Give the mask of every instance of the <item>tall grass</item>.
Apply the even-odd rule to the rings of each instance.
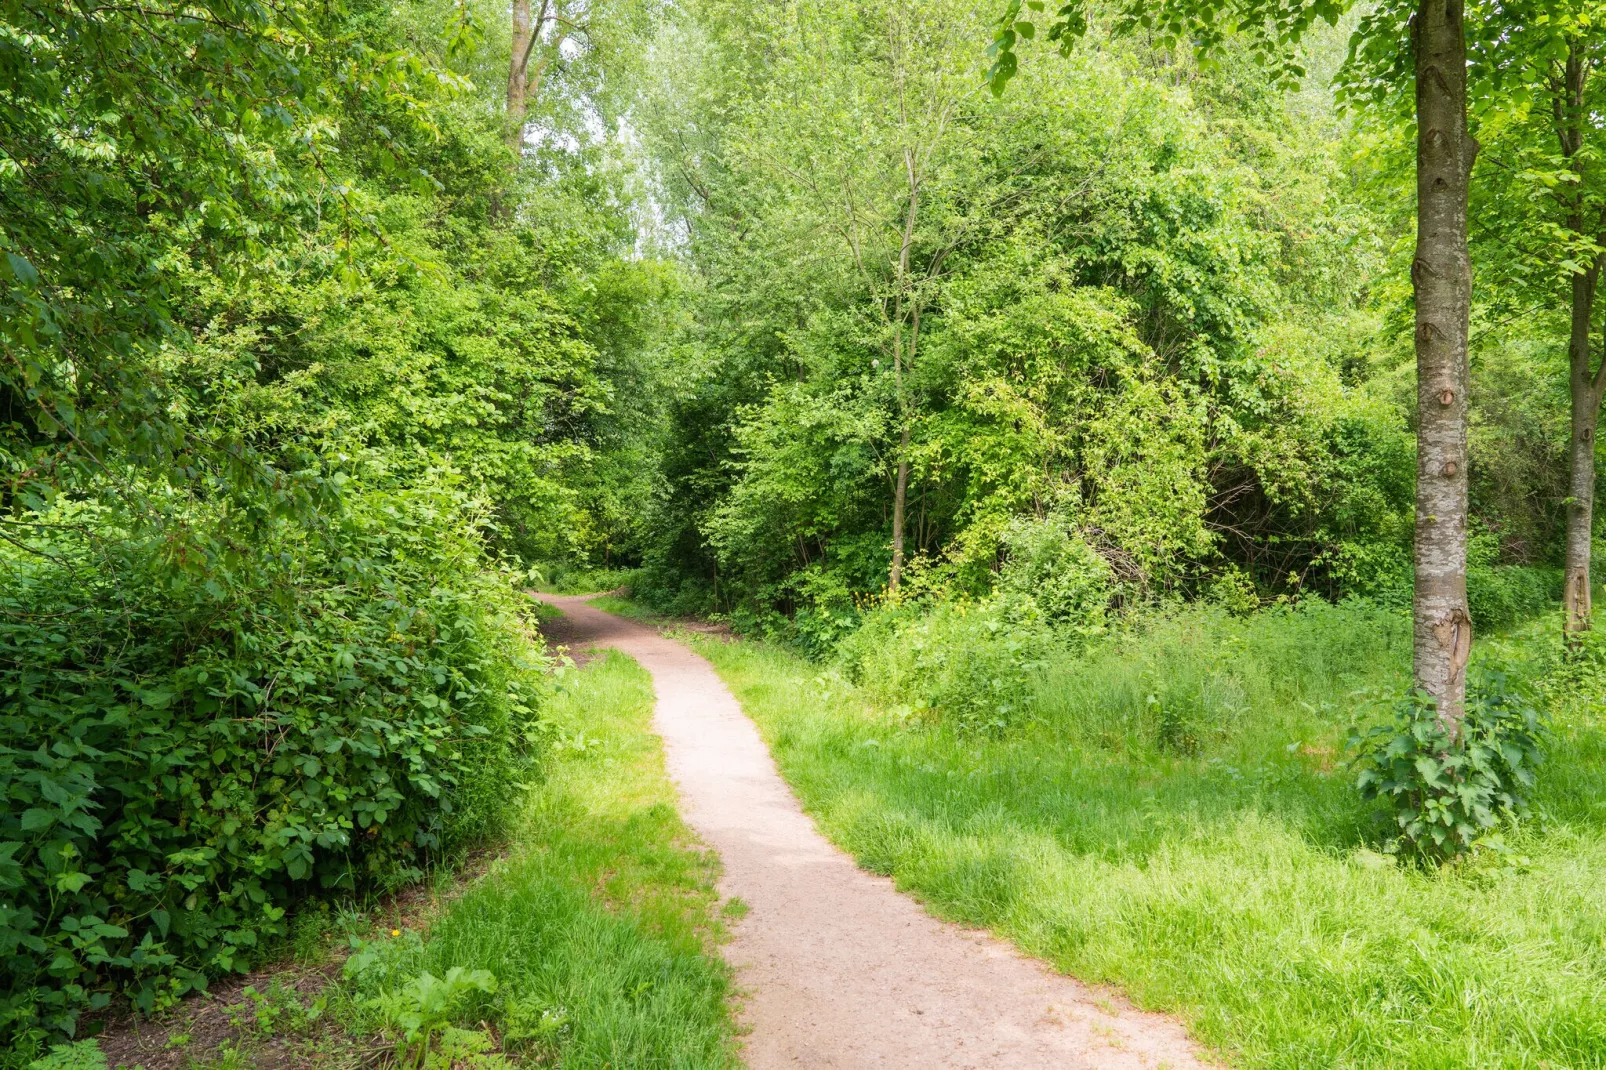
[[[1371,816],[1352,788],[1341,747],[1350,722],[1366,715],[1365,696],[1400,687],[1410,664],[1406,621],[1388,611],[1354,605],[1272,611],[1243,620],[1200,608],[1153,618],[1142,629],[1081,652],[1059,651],[1033,665],[1023,715],[1004,731],[960,731],[941,716],[897,701],[872,703],[873,678],[857,685],[775,646],[707,641],[702,647],[764,731],[783,771],[829,837],[949,918],[989,927],[1079,978],[1120,985],[1144,1006],[1173,1011],[1233,1064],[1256,1067],[1606,1067],[1606,735],[1592,707],[1575,705],[1563,720],[1536,798],[1537,816],[1495,851],[1441,872],[1403,866],[1376,851]]]
[[[632,585],[640,570],[624,568],[587,568],[560,561],[543,564],[537,568],[537,589],[547,593],[566,595],[607,592]]]
[[[717,857],[696,847],[675,809],[675,793],[664,771],[659,743],[648,727],[653,697],[649,675],[622,654],[610,653],[561,679],[553,713],[560,737],[548,777],[532,791],[512,853],[446,909],[422,943],[400,940],[387,950],[388,966],[371,986],[425,970],[442,977],[453,966],[490,971],[498,981],[496,993],[481,1000],[467,1020],[490,1019],[528,1061],[571,1068],[642,1067],[692,1070],[735,1066],[728,971],[717,955]]]
[[[1410,621],[1404,613],[1359,601],[1340,606],[1313,599],[1294,607],[1273,607],[1244,619],[1205,605],[1153,613],[1085,653],[1064,651],[1051,655],[1033,677],[1031,712],[1061,733],[1127,750],[1157,744],[1172,751],[1249,759],[1288,743],[1329,747],[1351,713],[1371,698],[1399,693],[1408,682],[1411,654]]]

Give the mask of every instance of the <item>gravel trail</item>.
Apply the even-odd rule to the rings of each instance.
[[[937,921],[885,879],[865,872],[817,831],[779,774],[756,728],[704,658],[650,627],[602,612],[578,597],[539,596],[565,613],[564,642],[618,648],[651,672],[657,697],[653,726],[664,742],[668,769],[679,791],[684,819],[722,859],[721,894],[741,898],[751,908],[724,949],[743,994],[744,1058],[754,1070],[778,1068],[1098,1068],[1102,1070],[1181,1070],[1205,1066],[1182,1026],[1165,1016],[1142,1012],[1053,971],[988,934]]]

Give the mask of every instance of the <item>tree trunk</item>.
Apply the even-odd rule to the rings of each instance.
[[[529,55],[534,43],[530,0],[512,0],[512,35],[510,51],[510,64],[507,87],[507,116],[509,124],[509,143],[516,149],[522,144],[524,119],[527,111],[527,71]]]
[[[888,587],[890,592],[896,592],[900,584],[905,555],[905,519],[909,466],[907,455],[910,435],[906,421],[900,436],[900,453],[897,470],[893,508],[893,526],[892,557]]]
[[[1415,685],[1435,700],[1441,720],[1454,734],[1463,715],[1467,664],[1473,637],[1466,595],[1468,495],[1467,490],[1468,337],[1471,273],[1467,242],[1468,183],[1476,147],[1466,128],[1466,60],[1462,0],[1422,0],[1411,27],[1416,77],[1418,234],[1412,276],[1415,297],[1418,413],[1413,625],[1413,665]]]
[[[1570,636],[1590,629],[1592,620],[1590,569],[1593,495],[1595,476],[1594,443],[1601,397],[1601,374],[1592,370],[1590,339],[1592,313],[1601,267],[1598,257],[1588,268],[1572,275],[1569,368],[1571,427],[1569,447],[1569,495],[1565,546],[1564,634]],[[1584,89],[1589,69],[1576,41],[1570,41],[1564,71],[1564,82],[1554,104],[1562,153],[1569,166],[1576,169],[1585,131]],[[1573,194],[1567,224],[1575,237],[1584,238],[1585,208],[1581,192]]]
[[[912,148],[905,146],[903,154],[908,187],[908,199],[897,267],[897,290],[893,318],[893,363],[900,423],[900,444],[893,512],[893,554],[888,583],[889,592],[898,592],[905,556],[905,526],[907,489],[909,472],[910,412],[903,379],[905,361],[904,320],[906,307],[912,315],[908,340],[907,361],[913,363],[918,345],[920,306],[919,298],[909,292],[910,260],[920,199],[920,182]],[[907,115],[900,110],[901,119],[907,124]]]
[[[1600,267],[1598,262],[1572,278],[1572,327],[1569,351],[1570,363],[1571,429],[1569,448],[1569,472],[1570,478],[1565,553],[1564,630],[1568,635],[1586,631],[1591,628],[1592,608],[1590,573],[1593,494],[1595,479],[1595,438],[1602,395],[1599,375],[1592,372],[1589,342],[1593,300],[1598,283]]]

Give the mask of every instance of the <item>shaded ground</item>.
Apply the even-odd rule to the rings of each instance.
[[[338,962],[320,969],[280,968],[214,982],[208,994],[188,1000],[170,1013],[155,1019],[124,1018],[107,1022],[99,1043],[110,1067],[142,1067],[146,1070],[176,1070],[224,1062],[232,1056],[236,1065],[276,1070],[313,1066],[362,1065],[368,1054],[361,1043],[323,1019],[319,1011],[319,994],[339,972]]]
[[[613,647],[635,658],[652,674],[658,699],[653,725],[664,740],[669,771],[679,787],[686,821],[723,860],[722,895],[741,900],[750,910],[726,950],[745,992],[746,1060],[756,1070],[779,1067],[1142,1068],[1202,1066],[1182,1026],[1164,1016],[1139,1012],[1119,999],[1067,979],[988,935],[939,922],[894,889],[891,881],[864,872],[816,831],[781,778],[757,731],[705,660],[654,629],[586,605],[586,597],[541,596],[569,616],[568,641]]]
[[[323,1010],[321,998],[326,988],[340,977],[346,947],[332,923],[320,936],[315,966],[278,962],[246,975],[215,979],[205,991],[152,1018],[141,1018],[123,1011],[86,1024],[85,1035],[96,1035],[109,1067],[150,1070],[188,1070],[193,1067],[250,1067],[254,1070],[291,1070],[379,1065],[393,1050],[392,1042],[378,1037],[352,1037]],[[441,908],[486,871],[499,855],[499,848],[472,853],[445,888],[422,883],[406,887],[354,918],[361,935],[380,930],[426,930]]]

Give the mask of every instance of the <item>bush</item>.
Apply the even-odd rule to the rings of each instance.
[[[41,538],[0,554],[7,580],[0,588],[0,831],[0,1030],[23,1049],[74,1029],[77,1016],[121,991],[146,1012],[205,982],[205,975],[245,969],[286,927],[286,909],[313,892],[360,889],[409,879],[431,858],[489,830],[522,764],[521,749],[539,730],[543,657],[527,638],[513,586],[482,558],[479,511],[455,492],[438,486],[406,491],[354,487],[321,526],[265,521],[249,542],[229,533],[222,516],[193,507],[184,524],[150,530],[128,527],[106,511],[78,507],[39,517]]]
[[[1532,701],[1499,670],[1482,671],[1470,681],[1461,729],[1453,737],[1441,720],[1435,703],[1421,692],[1412,692],[1397,704],[1393,721],[1351,738],[1359,774],[1356,784],[1365,799],[1385,802],[1391,827],[1387,847],[1394,852],[1405,848],[1432,859],[1450,858],[1469,851],[1490,829],[1515,818],[1525,809],[1527,793],[1533,787],[1535,770],[1542,758],[1546,727]]]
[[[1006,531],[1003,540],[1008,556],[998,580],[998,596],[1034,607],[1044,620],[1068,637],[1089,638],[1103,633],[1113,591],[1113,576],[1110,566],[1091,546],[1052,517],[1046,520],[1016,519]]]
[[[1494,630],[1507,628],[1551,609],[1562,599],[1564,574],[1557,568],[1512,565],[1498,566],[1474,564],[1468,568],[1467,589],[1470,614],[1476,628]]]
[[[1042,666],[1044,656],[1059,644],[1052,631],[1042,623],[1011,620],[1000,601],[977,603],[965,601],[941,604],[923,612],[915,608],[887,607],[866,616],[865,625],[842,641],[840,653],[847,675],[883,705],[902,705],[962,729],[996,731],[1007,727],[1023,714],[1034,675]]]

